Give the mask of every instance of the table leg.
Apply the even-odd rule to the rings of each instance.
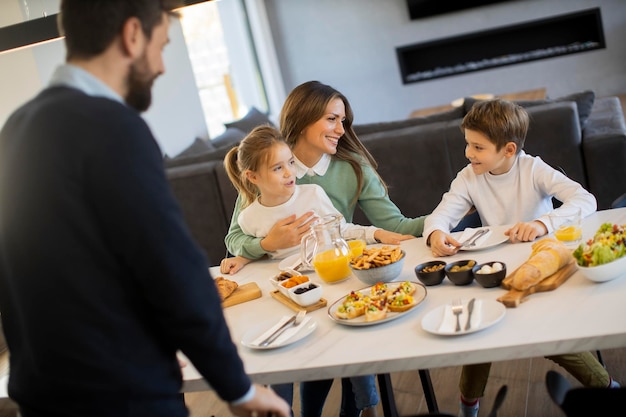
[[[432,383],[430,376],[429,369],[423,370],[418,370],[424,394],[427,404],[428,409],[430,413],[437,412],[439,411]]]
[[[398,412],[396,406],[390,374],[386,373],[377,375],[379,388],[381,399],[381,403],[383,410],[383,415],[386,417],[399,417]]]

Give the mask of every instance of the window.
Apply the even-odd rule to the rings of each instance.
[[[252,105],[261,111],[269,111],[265,88],[259,65],[246,11],[246,6],[243,0],[222,0],[203,2],[183,8],[181,12],[181,22],[209,134],[212,139],[225,131],[224,123],[243,117]]]

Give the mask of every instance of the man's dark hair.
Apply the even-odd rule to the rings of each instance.
[[[67,53],[67,59],[76,58],[86,59],[98,55],[106,49],[121,30],[125,21],[133,16],[141,21],[143,33],[150,39],[153,30],[161,21],[163,12],[175,15],[172,10],[181,6],[181,0],[61,0],[59,28],[64,35]]]

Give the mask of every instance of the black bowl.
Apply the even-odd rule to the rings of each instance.
[[[445,277],[444,267],[446,266],[446,262],[442,261],[435,260],[435,261],[426,262],[418,265],[415,268],[415,273],[417,277],[420,282],[427,286],[432,286],[437,285],[441,283]],[[440,269],[430,272],[423,272],[424,268],[436,266],[437,265],[443,265]]]
[[[447,264],[445,268],[445,273],[449,280],[458,286],[467,285],[471,284],[474,278],[472,271],[472,269],[477,263],[473,260],[462,260]],[[451,271],[455,267],[459,267],[462,269],[458,271]]]
[[[506,265],[502,262],[498,262],[502,265],[502,269],[500,271],[489,273],[477,273],[481,268],[486,265],[492,267],[495,262],[489,262],[482,264],[476,265],[472,268],[472,272],[476,280],[482,287],[487,288],[497,287],[501,285],[502,282],[506,276]]]

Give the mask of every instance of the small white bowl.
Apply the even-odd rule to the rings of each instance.
[[[288,291],[289,296],[293,301],[302,306],[307,306],[312,305],[316,303],[321,299],[322,295],[322,288],[320,285],[310,282],[307,282],[291,288]],[[306,291],[299,293],[298,292],[303,290],[307,289]]]
[[[300,274],[294,271],[295,272],[287,271],[281,271],[280,273],[270,278],[270,281],[275,288],[278,289],[279,287],[280,282],[285,281],[295,275],[300,275]]]
[[[578,268],[585,277],[595,282],[605,282],[626,275],[626,256],[624,256],[606,264],[596,266],[586,267],[578,265]]]
[[[279,282],[277,286],[277,287],[282,294],[288,298],[290,298],[289,291],[290,289],[295,288],[300,285],[306,284],[310,283],[310,280],[308,276],[302,276],[305,280],[305,282],[296,285],[292,287],[285,287],[284,285],[288,280],[289,279]],[[292,275],[295,276],[297,275]]]

